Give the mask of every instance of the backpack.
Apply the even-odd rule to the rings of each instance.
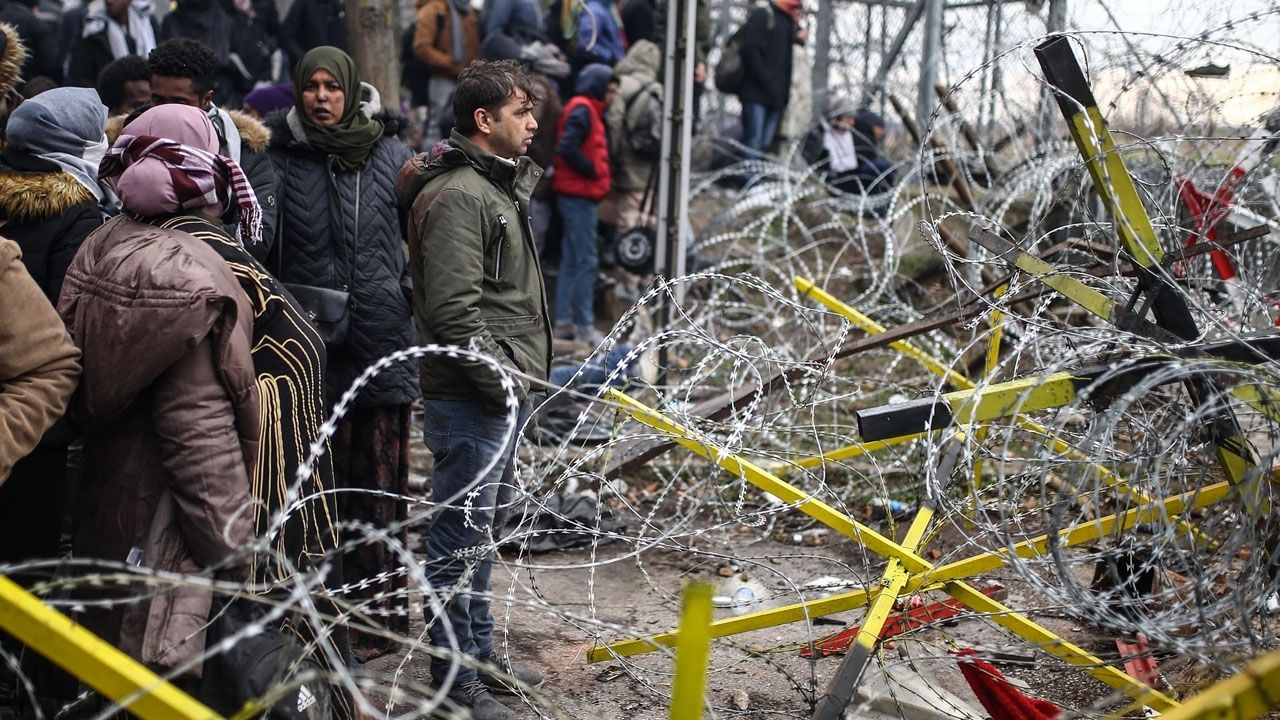
[[[750,22],[749,17],[747,22],[737,29],[726,41],[722,49],[722,54],[715,70],[714,81],[717,90],[723,93],[735,95],[740,94],[744,78],[744,68],[741,55],[743,41],[746,29]],[[762,8],[767,14],[767,29],[772,30],[775,21],[772,10],[766,8]]]
[[[297,641],[272,625],[263,623],[264,613],[260,607],[243,602],[231,601],[212,619],[209,633],[210,645],[230,637],[238,637],[235,643],[206,663],[205,692],[211,704],[239,709],[249,702],[261,702],[265,698],[275,696],[274,700],[256,715],[264,720],[328,720],[332,715],[334,693],[325,679],[324,668],[307,654]],[[250,625],[258,625],[258,630],[249,630]]]
[[[663,120],[662,85],[654,80],[636,92],[627,102],[623,117],[623,127],[628,145],[635,154],[643,158],[655,158],[660,154]]]

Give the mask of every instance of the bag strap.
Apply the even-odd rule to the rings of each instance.
[[[661,157],[659,156],[652,161],[649,177],[639,209],[643,217],[654,214],[651,205],[656,202],[656,187],[658,183],[658,173]]]
[[[287,207],[286,196],[289,174],[291,167],[291,159],[286,152],[285,156],[286,164],[285,173],[278,184],[277,203],[277,212],[275,232],[276,254],[276,261],[275,274],[279,277],[283,272],[284,221]]]
[[[631,116],[632,111],[640,100],[650,95],[656,95],[654,87],[660,85],[655,81],[650,81],[643,86],[628,99],[625,106],[623,120],[623,129],[629,132],[631,129],[629,120]]]

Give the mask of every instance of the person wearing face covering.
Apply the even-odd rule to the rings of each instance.
[[[253,305],[219,248],[169,223],[183,217],[217,218],[229,203],[239,203],[247,242],[259,241],[260,220],[253,195],[238,165],[209,151],[218,144],[208,118],[197,108],[169,105],[150,110],[126,127],[101,164],[100,177],[118,196],[125,210],[89,235],[66,272],[58,309],[82,355],[82,381],[69,409],[69,418],[84,437],[81,477],[74,508],[73,551],[82,560],[238,581],[247,580],[252,569],[246,551],[255,536],[250,482],[258,462],[263,430],[253,353]],[[213,594],[207,586],[184,584],[143,590],[134,586],[108,592],[135,599],[117,606],[92,608],[82,620],[93,632],[153,668],[187,682],[199,673]]]
[[[277,173],[277,240],[265,264],[283,282],[347,292],[346,311],[350,325],[343,337],[330,338],[325,378],[327,402],[335,404],[364,370],[386,355],[417,343],[410,308],[410,287],[396,187],[397,173],[413,152],[394,137],[405,121],[382,112],[375,89],[361,83],[353,60],[338,48],[323,47],[310,50],[294,69],[294,107],[266,118],[272,137],[269,152]],[[419,395],[413,363],[401,362],[378,374],[363,388],[341,420],[333,440],[333,460],[338,488],[368,492],[339,492],[338,515],[345,522],[365,523],[381,529],[395,526],[407,517],[407,504],[390,496],[407,494],[412,401]],[[362,543],[348,551],[344,561],[348,584],[370,581],[350,594],[347,601],[365,603],[365,611],[386,612],[378,617],[385,630],[408,633],[407,603],[403,591],[406,579],[387,543]],[[393,642],[383,637],[353,633],[356,656],[363,661],[390,651]]]
[[[86,237],[104,222],[99,203],[103,194],[97,180],[97,165],[107,149],[102,129],[107,113],[94,90],[82,88],[58,88],[27,100],[15,110],[8,121],[6,146],[0,156],[0,233],[19,245],[23,265],[50,305],[56,305],[67,269]],[[75,438],[67,423],[61,421],[43,436],[39,445],[15,465],[7,483],[0,485],[0,563],[57,558],[63,508],[68,444]]]

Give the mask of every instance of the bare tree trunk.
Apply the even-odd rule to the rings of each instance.
[[[373,85],[380,94],[383,107],[398,111],[400,106],[400,69],[397,24],[398,9],[395,0],[345,0],[351,52],[363,81]]]

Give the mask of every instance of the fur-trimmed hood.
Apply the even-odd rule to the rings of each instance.
[[[264,123],[253,117],[239,110],[222,110],[231,118],[240,136],[242,144],[242,150],[255,153],[263,152],[271,145],[272,133]],[[105,131],[109,145],[113,145],[123,130],[128,115],[118,115],[108,119]]]
[[[73,176],[47,163],[49,169],[19,169],[10,164],[7,158],[0,158],[0,220],[15,223],[36,222],[56,217],[85,202],[96,202],[94,195]]]
[[[16,85],[20,78],[20,72],[28,54],[27,50],[14,27],[6,23],[0,23],[0,99],[7,95]]]

